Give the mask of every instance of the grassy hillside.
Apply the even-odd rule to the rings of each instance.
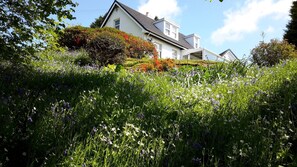
[[[84,53],[41,53],[39,58],[31,62],[29,68],[1,63],[0,73],[0,166],[154,166],[278,166],[297,165],[296,119],[297,109],[297,61],[288,61],[271,68],[248,67],[241,63],[219,64],[208,67],[185,67],[167,72],[159,73],[139,73],[126,70],[115,72],[114,67],[100,69],[88,66],[80,67],[73,62]]]

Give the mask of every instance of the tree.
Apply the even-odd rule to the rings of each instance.
[[[285,39],[290,43],[295,45],[296,47],[297,45],[297,1],[294,1],[290,11],[291,20],[287,25],[287,30],[285,31],[284,38]]]
[[[20,58],[24,58],[29,55],[33,55],[34,52],[46,46],[46,39],[53,34],[46,32],[56,32],[60,30],[64,26],[63,19],[75,19],[70,12],[74,12],[74,8],[77,4],[73,3],[72,0],[5,0],[1,0],[0,3],[0,51],[0,59],[17,60]]]
[[[282,60],[292,58],[297,58],[297,50],[296,50],[294,45],[290,44],[286,41],[285,40],[281,41],[274,39],[273,39],[268,43],[266,43],[262,41],[261,40],[260,44],[251,51],[252,59],[252,61],[260,66],[272,66],[278,63]]]
[[[99,18],[98,18],[93,22],[91,23],[90,27],[93,28],[100,28],[104,21],[107,15],[107,13],[103,16],[99,16]]]

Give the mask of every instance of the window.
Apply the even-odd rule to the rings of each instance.
[[[172,51],[172,55],[173,59],[177,59],[177,51],[173,49]]]
[[[115,21],[114,19],[114,27],[119,30],[120,28],[120,19],[116,19]]]
[[[195,48],[199,48],[199,39],[196,37],[194,37],[194,46]]]
[[[154,43],[156,50],[158,54],[159,58],[161,58],[162,54],[162,45],[158,43]]]
[[[170,24],[168,23],[166,23],[165,30],[166,35],[170,36]]]
[[[174,27],[172,29],[172,34],[173,38],[175,38],[176,40],[177,36],[177,29],[178,28]]]

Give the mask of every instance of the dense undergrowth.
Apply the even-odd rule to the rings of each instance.
[[[126,70],[115,70],[115,67],[99,68],[88,66],[81,67],[75,64],[76,57],[80,57],[82,53],[71,54],[67,53],[41,53],[39,58],[31,62],[29,67],[18,67],[3,63],[1,64],[0,77],[0,166],[296,166],[297,153],[296,130],[297,100],[297,61],[287,61],[270,68],[259,68],[255,66],[248,66],[243,63],[217,64],[207,67],[193,67],[187,66],[161,73],[152,72],[148,73],[143,73]]]

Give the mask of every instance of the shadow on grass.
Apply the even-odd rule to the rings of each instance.
[[[0,86],[0,123],[0,158],[3,166],[9,166],[36,166],[40,166],[49,157],[59,157],[72,141],[74,136],[80,132],[81,141],[86,137],[93,127],[99,122],[104,121],[105,117],[98,119],[99,112],[92,111],[84,115],[85,117],[76,122],[75,126],[70,126],[68,121],[63,125],[59,124],[61,120],[54,120],[53,113],[60,112],[60,117],[56,119],[64,119],[69,116],[72,116],[76,113],[71,113],[74,107],[80,107],[80,111],[84,110],[81,106],[77,106],[83,96],[87,96],[89,92],[99,90],[104,102],[113,102],[113,99],[118,98],[117,102],[120,103],[119,109],[129,108],[129,106],[142,106],[144,101],[149,100],[150,96],[147,92],[142,91],[142,85],[133,84],[126,81],[117,81],[118,77],[115,73],[98,74],[96,73],[65,73],[61,72],[55,73],[48,73],[35,71],[25,67],[5,68],[1,67]],[[102,104],[102,110],[107,111],[112,103]],[[120,122],[125,122],[128,117],[122,117]],[[127,92],[130,98],[125,97]],[[41,125],[47,125],[42,128]]]
[[[291,76],[292,80],[283,82],[280,86],[271,91],[268,96],[264,93],[254,96],[260,96],[258,101],[251,100],[246,111],[242,111],[231,104],[235,102],[227,103],[209,115],[201,115],[195,112],[181,113],[177,111],[166,111],[166,104],[155,103],[145,107],[144,102],[153,101],[150,92],[143,91],[144,84],[138,81],[132,82],[120,79],[116,73],[65,73],[61,72],[55,73],[46,73],[17,67],[12,69],[6,68],[0,70],[0,112],[0,158],[4,166],[42,166],[46,162],[50,165],[56,165],[73,141],[84,141],[100,123],[107,124],[114,124],[118,127],[122,127],[125,122],[135,122],[143,129],[155,129],[159,131],[157,135],[162,136],[167,145],[167,155],[163,155],[161,164],[165,166],[197,166],[201,165],[210,166],[216,165],[221,166],[258,166],[271,164],[276,165],[292,164],[296,156],[296,133],[297,88],[297,76]],[[136,119],[145,113],[146,120]],[[169,148],[170,144],[174,144],[174,147]],[[148,124],[143,124],[144,120]]]

